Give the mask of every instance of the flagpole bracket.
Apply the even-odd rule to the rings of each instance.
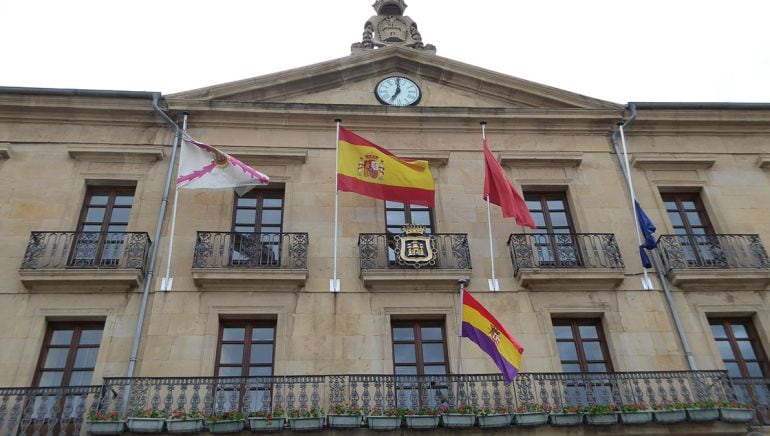
[[[339,293],[340,291],[340,279],[330,279],[330,292],[333,293]]]
[[[498,279],[494,278],[490,278],[492,279],[488,279],[488,283],[489,291],[494,292],[499,292],[500,288]]]
[[[172,289],[173,281],[173,277],[165,277],[161,279],[161,283],[160,290],[165,292],[173,290]]]

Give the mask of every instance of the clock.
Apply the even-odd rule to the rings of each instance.
[[[413,106],[419,103],[421,96],[421,91],[419,87],[414,81],[402,76],[391,76],[380,81],[375,88],[375,95],[379,102],[385,105],[396,106]]]

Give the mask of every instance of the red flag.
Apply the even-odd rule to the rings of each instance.
[[[524,200],[506,176],[502,167],[497,161],[488,146],[486,138],[484,138],[483,142],[485,161],[485,175],[484,198],[488,197],[490,202],[502,207],[503,218],[515,217],[515,222],[520,225],[535,229],[536,225],[533,218],[528,209]]]

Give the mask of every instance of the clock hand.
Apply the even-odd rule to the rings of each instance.
[[[396,90],[392,97],[390,99],[391,102],[395,100],[395,98],[399,95],[401,90],[400,85],[400,78],[396,78]]]

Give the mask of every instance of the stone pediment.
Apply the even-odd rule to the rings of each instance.
[[[166,97],[170,107],[182,107],[191,102],[212,102],[258,104],[306,104],[380,106],[374,94],[375,85],[382,79],[390,75],[400,75],[410,78],[420,86],[423,96],[418,107],[496,108],[517,109],[515,108],[621,110],[623,106],[539,84],[415,50],[401,47],[387,47],[338,59],[259,77],[173,94]]]

